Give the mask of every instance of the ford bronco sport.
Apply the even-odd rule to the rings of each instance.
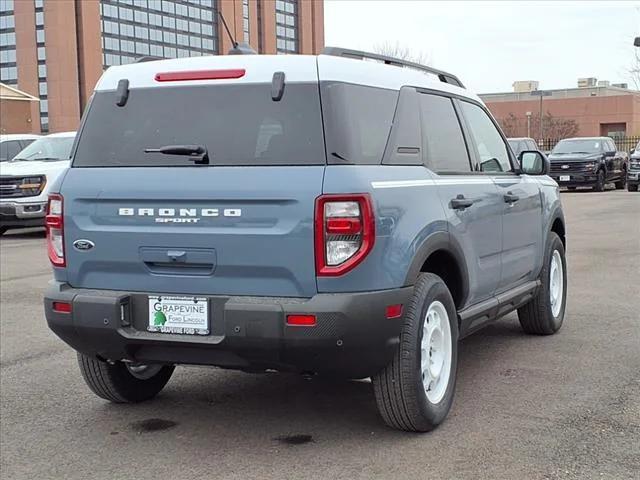
[[[548,163],[538,151],[524,151],[516,159],[500,129],[478,97],[468,92],[455,76],[431,68],[373,54],[332,48],[317,56],[223,56],[153,61],[109,68],[101,78],[85,114],[69,168],[49,199],[48,250],[55,274],[44,301],[49,328],[76,350],[84,381],[99,396],[113,402],[140,402],[160,393],[178,364],[210,365],[253,372],[272,370],[372,379],[379,411],[388,425],[407,431],[428,431],[442,422],[451,406],[455,387],[459,339],[517,308],[522,329],[532,334],[554,334],[563,323],[566,296],[565,229],[557,184],[547,175]]]

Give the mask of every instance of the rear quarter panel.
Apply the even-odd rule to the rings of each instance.
[[[326,166],[323,194],[369,193],[372,199],[376,225],[376,238],[374,248],[361,264],[351,271],[341,277],[318,277],[318,292],[351,292],[390,289],[404,286],[412,261],[425,239],[435,232],[448,232],[442,208],[435,185],[430,185],[433,175],[423,166],[345,166]],[[393,182],[405,182],[409,179],[415,182],[416,186],[405,186],[395,189]],[[426,185],[419,185],[421,181]]]

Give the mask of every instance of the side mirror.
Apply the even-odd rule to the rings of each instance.
[[[605,151],[604,154],[605,157],[614,157],[616,154],[616,152],[614,151]]]
[[[521,173],[529,175],[547,175],[549,171],[549,161],[541,152],[533,150],[528,151],[524,151],[519,155],[519,159],[521,167]]]

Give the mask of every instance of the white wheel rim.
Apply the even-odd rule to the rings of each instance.
[[[427,398],[431,403],[436,404],[442,400],[446,392],[451,372],[452,350],[452,340],[448,314],[443,304],[438,301],[434,301],[430,305],[425,316],[421,346],[421,376],[423,385]]]
[[[562,308],[564,288],[564,280],[562,259],[559,250],[554,250],[551,260],[550,272],[550,276],[549,280],[550,284],[549,290],[551,309],[554,317],[558,317]]]
[[[126,366],[130,374],[136,378],[142,380],[147,380],[151,378],[157,374],[162,369],[162,365],[157,364],[153,365],[139,364],[131,364],[127,363]]]

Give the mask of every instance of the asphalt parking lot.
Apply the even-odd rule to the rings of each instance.
[[[153,402],[132,406],[110,405],[91,394],[81,379],[73,352],[47,330],[40,301],[50,274],[41,232],[11,233],[0,240],[1,291],[0,320],[0,473],[3,479],[169,478],[268,479],[345,478],[454,478],[521,479],[596,478],[626,479],[640,477],[640,195],[617,190],[604,193],[574,192],[562,194],[567,219],[569,287],[567,314],[562,331],[551,338],[523,335],[513,314],[462,342],[457,395],[447,422],[430,434],[406,434],[387,429],[378,416],[370,382],[309,381],[294,375],[256,375],[197,367],[179,367],[167,387]]]

